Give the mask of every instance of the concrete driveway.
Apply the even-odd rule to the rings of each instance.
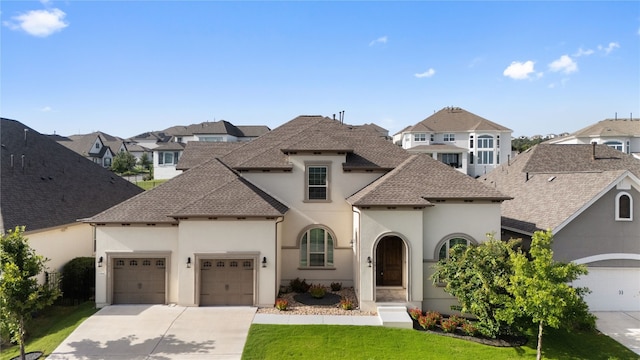
[[[640,355],[640,312],[595,312],[593,313],[597,318],[596,326],[598,330],[619,342],[639,355]]]
[[[166,305],[116,305],[103,308],[84,322],[54,350],[48,358],[53,360],[68,359],[90,360],[95,359],[143,359],[163,360],[180,359],[240,359],[250,326],[256,311],[254,307],[186,307]]]

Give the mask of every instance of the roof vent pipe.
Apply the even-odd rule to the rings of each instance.
[[[595,155],[596,149],[596,142],[592,142],[592,160],[595,160],[596,158],[596,153]]]

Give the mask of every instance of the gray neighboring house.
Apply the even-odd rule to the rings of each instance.
[[[142,192],[142,189],[115,175],[101,166],[85,160],[83,156],[59,144],[48,136],[41,134],[18,121],[1,118],[0,123],[1,148],[0,153],[0,232],[5,232],[19,226],[25,226],[30,245],[40,254],[52,260],[47,264],[51,270],[58,271],[68,261],[79,256],[94,256],[94,233],[92,227],[77,220],[92,216]]]
[[[511,138],[512,130],[458,107],[446,107],[416,124],[408,127],[395,134],[393,138],[393,142],[412,152],[425,153],[465,174],[475,177],[488,173],[498,166],[502,162],[507,161],[511,154]]]
[[[98,131],[92,133],[67,136],[53,135],[49,135],[50,138],[58,143],[100,165],[105,168],[110,168],[114,158],[118,152],[126,151],[130,153],[139,160],[145,152],[151,157],[151,150],[130,141]]]
[[[570,261],[588,265],[589,273],[574,284],[587,287],[593,292],[585,297],[592,311],[640,311],[640,160],[605,145],[587,145],[583,144],[567,145],[540,144],[519,155],[509,163],[504,164],[478,180],[514,198],[502,203],[502,239],[522,238],[527,247],[534,231],[550,229],[554,235],[553,249],[555,258],[560,261]]]
[[[603,120],[579,130],[571,134],[555,138],[549,141],[549,143],[556,144],[589,144],[593,142],[606,145],[627,154],[631,154],[640,160],[640,118],[630,118],[628,119],[607,119]]]

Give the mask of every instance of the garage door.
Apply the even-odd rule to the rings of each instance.
[[[608,268],[588,267],[589,274],[573,282],[575,286],[588,287],[591,293],[584,297],[591,311],[640,311],[640,268]]]
[[[165,304],[165,259],[161,258],[116,258],[113,262],[114,266],[113,271],[114,276],[113,281],[113,304]]]
[[[253,305],[254,273],[254,261],[251,259],[204,259],[200,261],[201,282],[200,291],[200,306],[223,305]]]

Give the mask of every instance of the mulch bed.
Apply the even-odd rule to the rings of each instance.
[[[477,337],[456,333],[448,333],[443,331],[440,327],[430,330],[426,330],[420,326],[417,320],[413,320],[413,329],[416,330],[438,335],[443,336],[451,337],[474,342],[486,345],[498,347],[517,347],[525,345],[529,339],[525,336],[503,336],[495,339],[478,336]]]
[[[317,305],[334,305],[339,303],[341,299],[340,296],[333,293],[326,293],[324,297],[320,298],[314,298],[311,294],[307,292],[308,293],[302,293],[294,295],[294,299],[298,302],[303,304],[312,306]]]

